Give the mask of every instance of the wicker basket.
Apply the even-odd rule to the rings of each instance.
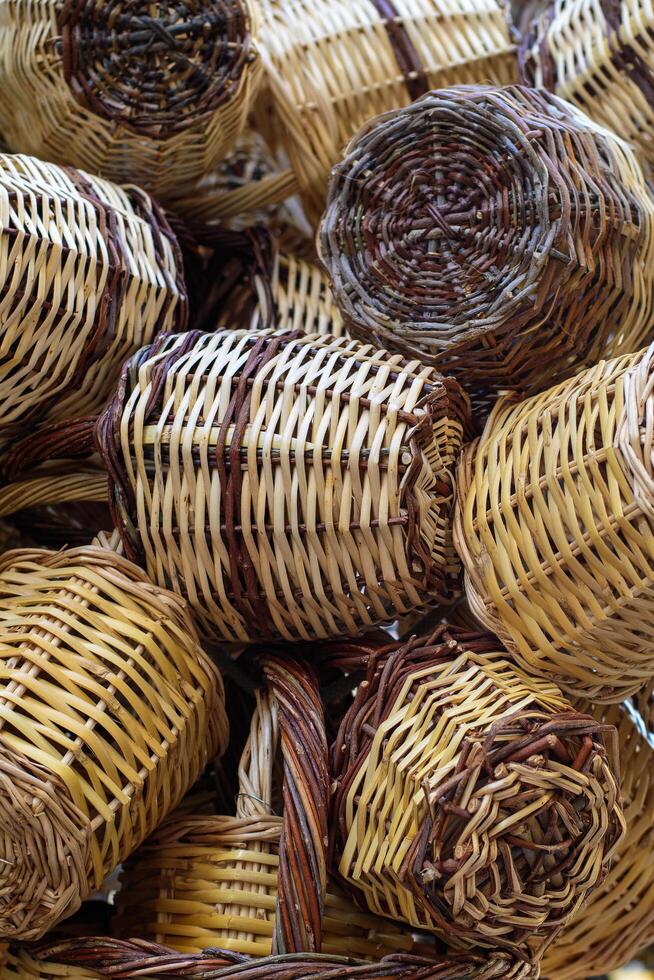
[[[74,417],[100,408],[116,380],[124,359],[153,338],[155,331],[186,328],[186,299],[179,246],[160,208],[139,188],[122,188],[83,173],[57,167],[29,157],[0,155],[0,432],[0,441],[17,431],[22,435],[28,421]],[[45,4],[30,4],[30,9],[45,8]]]
[[[602,880],[623,831],[619,784],[614,773],[618,758],[608,758],[616,732],[573,710],[553,684],[529,678],[509,662],[496,637],[440,626],[431,634],[383,649],[369,660],[366,679],[344,719],[332,751],[333,807],[331,821],[333,860],[345,882],[365,900],[369,910],[436,932],[451,945],[486,945],[510,950],[537,962],[544,950]]]
[[[250,0],[159,0],[146,6],[139,0],[2,0],[0,24],[0,126],[11,149],[99,173],[113,180],[135,182],[162,198],[211,170],[226,156],[242,131],[262,70],[256,47],[257,26]]]
[[[200,648],[185,604],[177,597],[150,585],[142,571],[110,550],[91,546],[57,553],[39,550],[10,551],[0,559],[0,660],[2,681],[0,719],[0,936],[33,940],[77,909],[84,898],[159,824],[195,780],[210,757],[225,746],[227,730],[221,677]]]
[[[26,948],[9,951],[0,971],[0,980],[91,980],[98,977],[97,973],[88,971],[76,966],[70,966],[35,959]]]
[[[352,334],[435,366],[459,378],[473,398],[507,387],[537,391],[607,353],[633,352],[647,340],[654,307],[654,196],[630,147],[557,98],[528,89],[475,86],[431,93],[409,107],[372,120],[351,142],[342,161],[334,170],[319,240],[321,256],[330,274],[335,299]]]
[[[112,511],[128,557],[145,566],[150,579],[188,597],[205,636],[228,640],[309,639],[356,633],[415,608],[457,596],[459,570],[451,540],[452,472],[469,406],[458,385],[427,367],[346,339],[284,333],[226,331],[162,338],[127,364],[117,393],[97,423],[92,419],[50,430],[15,447],[5,472],[13,477],[39,460],[89,449],[97,444],[110,478]],[[41,479],[1,489],[0,514],[22,507],[21,499],[51,499],[61,488],[56,480]],[[98,479],[77,483],[78,499],[97,499]]]
[[[439,0],[314,0],[262,0],[261,54],[266,67],[269,99],[260,99],[255,107],[256,122],[272,146],[287,154],[299,185],[309,220],[317,224],[323,210],[329,170],[339,159],[343,147],[363,123],[376,114],[405,105],[432,88],[486,81],[507,85],[517,79],[517,65],[506,13],[501,0],[453,0],[449,4]]]
[[[184,952],[193,953],[216,947],[256,957],[271,955],[275,923],[279,865],[278,850],[284,821],[274,813],[280,805],[274,799],[275,765],[279,727],[277,699],[273,689],[257,693],[257,704],[240,769],[240,784],[235,816],[199,815],[192,811],[173,815],[133,856],[122,875],[113,932],[119,939],[135,936]],[[391,953],[405,952],[435,954],[435,945],[418,941],[395,924],[359,910],[330,884],[325,898],[321,948],[324,953],[378,960]],[[305,777],[298,789],[303,807],[313,800]],[[300,812],[302,823],[311,822],[310,813]]]
[[[530,673],[549,675],[573,695],[597,701],[619,701],[647,683],[654,670],[654,479],[652,470],[654,348],[596,365],[572,380],[524,402],[500,401],[479,442],[468,448],[459,465],[455,541],[465,566],[467,597],[475,617],[498,634]]]
[[[650,163],[654,163],[654,101],[651,78],[654,55],[654,13],[651,6],[641,0],[620,0],[610,3],[594,3],[590,0],[554,0],[550,3],[535,4],[531,23],[520,20],[524,30],[519,59],[522,78],[529,84],[547,88],[581,108],[598,122],[632,143]]]
[[[612,705],[591,709],[597,720],[614,725],[619,734],[623,797],[627,831],[607,878],[547,952],[542,969],[543,976],[552,980],[573,980],[608,973],[626,964],[654,940],[654,863],[651,858],[654,847],[654,750],[651,742],[642,732],[638,721],[627,707]]]

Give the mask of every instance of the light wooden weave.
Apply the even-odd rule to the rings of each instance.
[[[134,0],[0,0],[0,128],[13,151],[28,153],[57,163],[77,166],[121,182],[134,181],[162,198],[214,168],[229,152],[245,125],[247,114],[262,72],[256,46],[257,21],[251,0],[160,0],[147,4]]]
[[[571,980],[608,974],[629,962],[654,940],[654,863],[651,858],[654,848],[654,743],[651,728],[647,737],[641,727],[641,721],[631,707],[615,705],[591,708],[587,705],[579,705],[584,710],[591,710],[597,720],[616,726],[619,735],[623,801],[627,831],[605,881],[593,894],[546,953],[542,969],[543,976],[549,980]]]
[[[319,252],[331,278],[335,300],[352,335],[425,362],[457,377],[475,401],[505,388],[539,391],[608,355],[632,352],[649,340],[654,306],[654,194],[632,148],[573,107],[546,93],[515,86],[502,88],[480,85],[434,91],[409,106],[371,120],[353,139],[333,173],[319,236]]]
[[[0,980],[88,980],[99,977],[97,973],[86,970],[77,966],[69,966],[53,962],[38,960],[33,957],[27,949],[19,948],[8,953],[0,971]]]
[[[505,85],[517,80],[517,65],[506,13],[501,0],[362,0],[261,0],[262,21],[261,48],[270,96],[254,105],[256,122],[273,148],[283,150],[288,156],[299,186],[309,219],[316,225],[323,211],[328,175],[350,137],[372,116],[406,104],[433,88],[487,81]]]
[[[222,681],[217,670],[201,650],[185,604],[179,598],[150,584],[143,572],[111,551],[90,546],[69,551],[13,551],[0,558],[0,936],[33,940],[78,908],[81,902],[157,826],[197,778],[208,759],[225,746],[227,731]]]
[[[370,910],[436,932],[451,945],[483,945],[515,951],[536,962],[567,920],[582,907],[590,892],[601,883],[624,829],[613,730],[574,710],[553,684],[531,678],[511,664],[494,636],[439,626],[433,633],[383,650],[369,659],[366,679],[343,721],[332,751],[333,805],[331,821],[333,860],[345,882],[361,896]]]
[[[639,353],[599,364],[549,391],[517,404],[508,399],[499,402],[480,440],[466,450],[458,469],[455,541],[466,570],[466,593],[474,616],[498,635],[530,673],[549,675],[572,694],[599,701],[618,701],[641,688],[654,672],[654,486],[652,449],[654,442],[654,346]]]
[[[134,187],[122,188],[79,171],[68,170],[25,156],[0,155],[0,441],[16,430],[23,434],[26,421],[73,417],[101,408],[118,375],[124,359],[153,338],[157,330],[185,329],[187,312],[180,249],[161,209],[142,191]],[[33,10],[44,4],[30,4]],[[4,5],[0,4],[0,23]]]
[[[269,692],[260,691],[239,773],[240,784],[235,816],[175,814],[131,857],[122,876],[113,931],[117,937],[137,936],[180,951],[194,953],[213,946],[253,956],[269,956],[272,950],[279,871],[278,850],[283,821],[273,806],[274,766],[278,738],[277,701]],[[421,951],[421,944],[395,924],[357,909],[351,901],[330,884],[325,899],[322,945],[323,953],[377,960],[390,953]],[[429,952],[429,944],[423,941],[422,950]]]
[[[533,20],[525,29],[520,52],[521,76],[527,83],[547,88],[581,108],[600,123],[634,144],[649,163],[654,163],[654,98],[652,92],[652,66],[654,62],[654,9],[644,0],[555,0],[536,5]]]

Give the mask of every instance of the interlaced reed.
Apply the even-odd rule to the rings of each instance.
[[[531,678],[512,664],[496,637],[440,625],[432,634],[382,647],[377,655],[367,656],[367,674],[342,722],[331,752],[332,808],[330,820],[332,863],[344,881],[372,911],[437,933],[451,946],[503,948],[535,962],[602,881],[624,832],[614,730],[573,709],[554,684]]]
[[[228,734],[221,675],[201,650],[186,604],[180,598],[149,583],[143,571],[110,550],[89,546],[68,551],[27,550],[8,552],[0,560],[0,936],[33,940],[77,909],[82,901],[151,833],[195,781],[210,758],[225,748]]]
[[[323,210],[329,170],[338,162],[343,147],[369,117],[408,104],[430,89],[486,81],[501,85],[517,81],[517,65],[506,10],[499,0],[476,0],[472,4],[459,0],[412,0],[411,4],[403,0],[262,0],[261,55],[265,65],[267,98],[261,97],[254,106],[255,121],[273,149],[290,161],[309,220],[317,225]]]
[[[549,676],[572,695],[602,702],[620,701],[650,681],[654,667],[654,580],[653,565],[654,485],[653,471],[654,345],[637,353],[599,363],[571,380],[520,403],[509,397],[499,401],[479,441],[466,448],[458,467],[455,541],[464,565],[468,603],[478,620],[498,635],[530,674]]]
[[[184,183],[212,170],[230,151],[242,131],[261,76],[262,63],[258,55],[256,6],[248,0],[161,0],[145,5],[139,0],[10,0],[3,4],[3,20],[0,29],[0,128],[10,148],[61,164],[75,165],[118,181],[133,181],[163,198]]]
[[[74,417],[99,410],[117,379],[124,359],[153,339],[157,330],[182,330],[186,327],[187,305],[179,245],[161,208],[144,192],[135,187],[122,188],[83,172],[65,169],[27,156],[0,155],[0,441],[23,432],[28,422]]]
[[[407,107],[370,120],[351,141],[341,162],[334,168],[319,236],[320,255],[330,275],[335,300],[352,335],[421,360],[457,377],[474,399],[507,388],[537,391],[605,355],[634,351],[646,341],[654,307],[654,196],[631,147],[562,100],[543,92],[517,87],[467,86],[432,92]]]

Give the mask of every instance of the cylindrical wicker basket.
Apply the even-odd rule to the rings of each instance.
[[[274,791],[278,733],[278,703],[273,689],[257,693],[257,704],[239,773],[240,784],[235,816],[175,812],[131,858],[122,876],[112,934],[127,939],[134,936],[183,952],[193,953],[214,947],[254,956],[271,955],[278,893],[279,847],[283,824]],[[321,946],[323,953],[377,960],[393,952],[436,954],[435,944],[419,940],[393,923],[357,909],[350,900],[329,883],[325,899]],[[304,783],[299,786],[300,800],[306,800]],[[307,813],[300,813],[303,823],[311,819]]]
[[[330,169],[338,160],[343,147],[369,117],[404,105],[433,88],[487,81],[502,85],[517,81],[517,64],[506,11],[501,0],[454,0],[448,3],[439,0],[302,0],[262,0],[261,53],[266,69],[269,98],[257,101],[254,118],[272,146],[287,154],[299,185],[309,220],[317,224],[322,213]]]
[[[212,169],[228,154],[242,130],[262,72],[256,46],[257,20],[251,0],[160,0],[146,5],[137,0],[2,0],[0,26],[0,127],[10,148],[61,164],[77,166],[118,181],[136,182],[161,198]]]
[[[92,546],[58,553],[39,550],[8,552],[0,561],[0,936],[33,940],[78,908],[82,900],[155,829],[197,778],[209,758],[224,747],[228,735],[221,676],[201,649],[184,601],[150,584],[142,571],[110,550]]]
[[[468,412],[468,401],[457,383],[421,365],[347,339],[277,332],[220,331],[161,338],[126,364],[117,392],[101,417],[50,429],[14,448],[5,472],[14,476],[36,461],[98,447],[108,471],[113,515],[128,557],[145,567],[150,579],[187,597],[205,636],[228,640],[272,639],[297,640],[357,634],[378,622],[390,621],[414,608],[457,597],[459,569],[451,539],[452,474]],[[30,498],[52,499],[61,487],[57,480],[24,481]],[[22,506],[23,484],[1,489],[0,514]],[[78,499],[97,499],[98,480],[78,483]]]
[[[74,417],[100,409],[116,380],[124,359],[152,339],[158,330],[185,329],[187,312],[181,255],[177,241],[161,209],[137,187],[121,188],[95,177],[24,156],[0,155],[0,415],[0,441],[10,437],[15,430],[22,435],[28,422]],[[30,4],[32,10],[44,4]]]
[[[546,953],[541,973],[549,980],[574,980],[608,974],[631,961],[647,946],[654,942],[654,863],[651,858],[654,847],[654,746],[651,729],[647,738],[639,720],[628,706],[612,705],[590,709],[599,722],[613,724],[619,732],[622,788],[626,825],[626,837],[620,845],[610,871],[601,887],[597,889]]]
[[[450,945],[503,947],[536,963],[568,919],[575,915],[603,878],[624,830],[613,730],[572,709],[555,685],[530,678],[510,662],[495,636],[440,626],[430,635],[384,647],[369,659],[366,677],[343,721],[332,751],[333,806],[330,824],[333,860],[346,884],[363,899],[370,910],[437,933]]]
[[[343,160],[334,170],[319,238],[320,255],[330,274],[336,302],[352,335],[436,366],[459,379],[474,399],[507,387],[537,391],[607,354],[634,351],[648,339],[654,304],[654,195],[631,148],[557,97],[520,87],[472,86],[433,92],[409,106],[370,121],[349,144]]]
[[[535,4],[531,22],[522,19],[524,34],[520,48],[521,77],[528,83],[549,89],[583,109],[588,115],[633,144],[650,163],[654,163],[654,98],[652,94],[652,65],[654,61],[654,13],[650,5],[642,0],[623,0],[595,3],[590,0],[544,0],[539,4]]]
[[[654,472],[652,459],[654,395],[654,345],[636,354],[605,362],[548,391],[523,402],[500,400],[480,440],[466,450],[458,469],[455,541],[465,567],[467,597],[475,617],[497,634],[530,673],[549,675],[573,695],[600,701],[618,701],[641,688],[651,678],[654,667]]]

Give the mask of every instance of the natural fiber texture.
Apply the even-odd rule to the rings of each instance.
[[[261,55],[265,62],[270,98],[258,100],[255,110],[257,122],[272,146],[288,153],[310,220],[317,224],[322,213],[330,168],[338,161],[344,145],[370,116],[405,105],[432,88],[487,81],[506,85],[516,80],[517,68],[506,12],[500,0],[453,0],[447,4],[441,0],[289,0],[262,0]]]
[[[458,384],[419,364],[349,340],[282,332],[219,331],[162,338],[128,362],[115,395],[102,416],[49,428],[15,446],[6,462],[4,477],[10,481],[50,458],[78,456],[98,446],[108,472],[113,516],[128,557],[145,567],[150,579],[187,597],[205,635],[219,640],[306,639],[353,634],[429,603],[451,600],[457,596],[459,569],[451,539],[452,472],[470,407]],[[0,516],[53,499],[97,499],[103,484],[93,472],[77,483],[69,473],[54,480],[33,473],[26,480],[1,488]]]
[[[29,157],[0,155],[0,440],[11,436],[14,428],[23,434],[27,421],[70,418],[101,408],[119,373],[123,360],[152,338],[157,330],[184,329],[186,322],[186,300],[180,251],[162,210],[139,188],[122,188],[83,173],[57,167]],[[45,4],[30,4],[30,9],[45,8]]]
[[[278,887],[278,851],[283,822],[275,813],[273,792],[278,733],[278,707],[276,698],[265,691],[257,694],[257,706],[240,768],[240,783],[235,816],[198,815],[193,811],[174,815],[133,855],[124,872],[113,931],[117,938],[135,936],[192,954],[213,946],[253,956],[271,955]],[[325,900],[321,948],[323,953],[376,959],[393,952],[419,952],[419,945],[408,932],[402,932],[396,925],[356,909],[348,898],[329,885]],[[299,813],[301,825],[311,819],[311,809]],[[304,780],[300,785],[300,800],[304,800]],[[295,704],[298,715],[302,706]],[[302,774],[308,776],[306,764]]]
[[[524,402],[500,401],[479,442],[469,447],[458,468],[455,540],[465,567],[467,597],[474,616],[496,633],[530,673],[552,676],[569,693],[598,701],[619,701],[644,685],[654,672],[654,428],[654,346],[636,354],[598,364],[572,380]]]
[[[332,751],[333,807],[331,822],[333,861],[344,879],[374,911],[436,932],[451,945],[503,947],[535,961],[603,878],[624,829],[611,729],[573,710],[554,685],[530,678],[511,664],[494,636],[440,627],[431,634],[382,651],[370,660],[366,678],[343,722]]]
[[[4,95],[0,107],[0,127],[13,150],[87,169],[118,181],[133,181],[161,197],[213,169],[232,147],[242,130],[262,72],[256,46],[257,25],[250,0],[159,0],[144,7],[140,0],[4,0],[0,42],[0,86]]]
[[[650,163],[654,163],[654,142],[652,138],[654,123],[653,72],[654,44],[652,38],[654,15],[650,6],[641,0],[554,0],[534,5],[533,20],[525,26],[520,52],[521,74],[526,83],[549,89],[582,109],[598,122],[634,144]]]
[[[0,936],[33,940],[77,909],[84,898],[160,823],[199,775],[209,758],[225,746],[227,730],[221,677],[200,648],[185,604],[177,597],[152,586],[140,570],[109,550],[90,547],[56,553],[38,550],[10,552],[0,559]]]
[[[35,959],[27,949],[21,948],[9,951],[0,971],[0,980],[84,980],[97,977],[97,973],[88,971],[76,966],[70,966]]]
[[[538,390],[608,353],[631,352],[647,340],[654,304],[654,197],[631,148],[556,97],[528,89],[473,86],[431,93],[409,107],[370,121],[351,142],[342,161],[334,170],[320,234],[320,252],[331,278],[335,299],[352,334],[422,360],[458,377],[473,396],[506,387]]]
[[[310,980],[317,977],[326,980],[539,980],[538,968],[497,951],[476,955],[448,955],[434,960],[402,954],[391,955],[378,964],[318,954],[299,954],[247,960],[235,954],[212,951],[196,956],[172,953],[164,947],[140,941],[103,940],[95,938],[59,942],[43,947],[39,955],[96,969],[100,974],[116,978],[147,977],[147,971],[156,976],[163,974],[170,980],[191,976],[199,980]]]
[[[626,964],[654,940],[654,867],[651,857],[654,847],[654,751],[651,731],[647,740],[629,708],[615,705],[590,709],[586,704],[582,710],[591,710],[598,720],[615,726],[618,730],[624,807],[627,832],[605,881],[594,893],[548,951],[542,969],[543,976],[555,980],[573,980],[608,973]]]

